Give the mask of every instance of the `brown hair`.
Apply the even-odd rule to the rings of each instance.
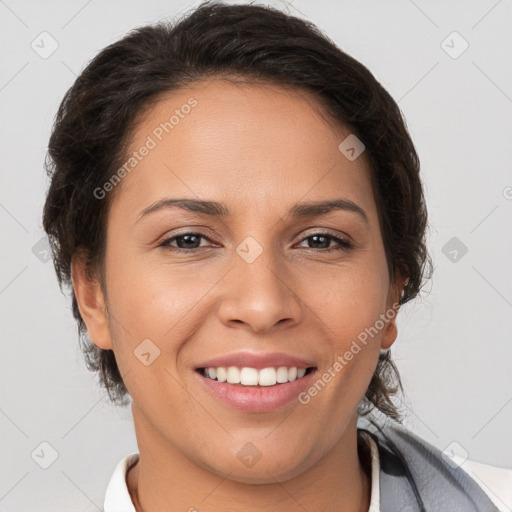
[[[184,18],[173,23],[165,21],[135,29],[121,39],[102,50],[84,69],[63,98],[54,122],[45,166],[51,181],[43,211],[43,226],[48,235],[60,288],[71,283],[71,258],[79,250],[85,254],[90,275],[98,274],[104,290],[103,263],[106,241],[106,215],[113,196],[113,190],[101,201],[94,192],[111,178],[125,160],[127,145],[139,116],[159,99],[161,94],[207,78],[238,77],[243,80],[303,88],[314,93],[325,108],[364,143],[370,161],[383,242],[390,276],[393,280],[397,271],[408,278],[399,302],[404,304],[415,297],[421,289],[427,264],[431,273],[432,264],[425,243],[427,215],[419,172],[419,160],[399,107],[366,67],[340,49],[312,23],[271,8],[255,5],[228,5],[204,2]],[[72,289],[72,313],[77,321],[80,344],[89,369],[97,372],[112,401],[124,405],[128,402],[128,394],[117,365],[113,351],[100,349],[90,341]],[[382,353],[359,411],[364,415],[375,407],[400,422],[402,417],[390,397],[403,387],[389,350]]]

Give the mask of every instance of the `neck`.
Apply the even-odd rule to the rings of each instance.
[[[357,414],[349,423],[345,431],[329,452],[308,469],[292,479],[278,481],[274,477],[274,483],[253,485],[234,481],[229,476],[215,473],[196,464],[185,456],[179,449],[153,431],[141,412],[133,405],[135,426],[140,455],[139,462],[128,471],[126,480],[131,497],[137,512],[143,512],[168,509],[171,502],[173,510],[198,511],[202,512],[222,510],[228,512],[243,510],[247,512],[273,511],[344,512],[368,512],[371,489],[371,466],[370,455],[363,444],[358,442],[356,422]]]

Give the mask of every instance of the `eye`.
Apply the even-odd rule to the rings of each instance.
[[[184,233],[170,238],[163,241],[159,246],[164,247],[172,251],[193,252],[197,252],[196,248],[197,249],[202,249],[198,244],[202,238],[211,242],[209,238],[200,233],[195,233],[192,232],[188,233]],[[176,241],[177,247],[170,244]]]
[[[189,252],[198,252],[199,249],[205,249],[200,244],[201,239],[212,242],[210,238],[200,233],[194,232],[189,232],[174,236],[163,241],[159,246],[172,251]],[[317,249],[323,252],[331,252],[340,250],[347,251],[353,248],[353,244],[349,241],[327,233],[313,233],[300,242],[312,240],[312,247],[306,247],[309,249]],[[333,241],[337,243],[339,247],[330,248],[330,243]],[[172,245],[175,241],[176,245]]]
[[[328,233],[314,233],[303,239],[302,241],[312,240],[313,247],[308,247],[311,249],[323,249],[322,252],[331,252],[340,250],[347,251],[353,248],[353,244],[349,241],[335,236]],[[332,249],[318,246],[329,246],[330,241],[334,241],[338,243],[338,247]]]

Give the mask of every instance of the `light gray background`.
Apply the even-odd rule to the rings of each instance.
[[[368,67],[399,103],[420,156],[431,223],[430,246],[436,271],[422,298],[404,307],[399,316],[399,336],[392,350],[406,388],[406,426],[442,450],[449,446],[477,461],[512,468],[512,369],[512,250],[511,225],[512,201],[511,144],[512,126],[512,70],[510,66],[512,7],[511,0],[446,1],[292,1],[289,7],[277,0],[268,3],[313,21],[344,49]],[[2,344],[0,424],[1,436],[0,511],[101,511],[107,483],[118,460],[137,449],[130,410],[112,407],[83,362],[68,298],[60,294],[51,262],[41,262],[32,249],[42,237],[41,212],[48,183],[42,167],[53,118],[64,94],[86,63],[101,49],[136,26],[183,12],[199,2],[169,1],[85,1],[48,2],[0,0],[1,74],[0,78],[1,150],[0,226],[2,234],[0,280],[1,339]],[[58,49],[45,60],[30,45],[45,30],[58,42]],[[448,254],[452,247],[442,250],[453,236],[467,247],[467,253]],[[449,34],[456,30],[470,45],[457,59],[444,51],[458,52],[462,43]],[[50,462],[51,450],[41,442],[46,441],[59,453],[56,461],[45,471],[34,460]]]

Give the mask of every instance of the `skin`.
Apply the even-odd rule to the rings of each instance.
[[[139,121],[131,141],[131,151],[141,147],[156,127],[192,96],[198,104],[119,184],[108,217],[105,269],[107,296],[103,294],[98,279],[87,279],[83,260],[77,254],[72,263],[73,287],[91,340],[102,349],[113,349],[130,396],[140,460],[128,473],[127,483],[137,511],[170,510],[227,511],[368,511],[371,480],[357,446],[357,407],[366,391],[377,364],[380,350],[390,347],[398,335],[394,318],[306,405],[295,402],[267,413],[241,412],[219,402],[201,387],[194,369],[200,361],[242,350],[258,353],[279,351],[314,360],[321,376],[365,329],[397,302],[405,279],[390,282],[366,154],[350,162],[337,147],[351,131],[330,117],[310,92],[270,85],[238,84],[214,79],[165,95]],[[223,219],[170,207],[138,219],[141,211],[164,197],[214,200],[224,203],[232,213]],[[341,198],[351,200],[365,211],[369,222],[353,211],[340,210],[303,219],[286,216],[294,203]],[[133,355],[135,348],[148,337],[161,353],[148,367]],[[235,248],[250,235],[264,251],[250,264],[238,255]],[[178,234],[200,231],[206,238],[171,242],[173,247],[195,247],[195,253],[174,252],[158,244]],[[263,456],[253,467],[246,467],[236,455],[250,441]],[[333,239],[321,239],[317,246],[309,236],[324,233],[354,242],[352,250],[331,250],[341,246]]]

